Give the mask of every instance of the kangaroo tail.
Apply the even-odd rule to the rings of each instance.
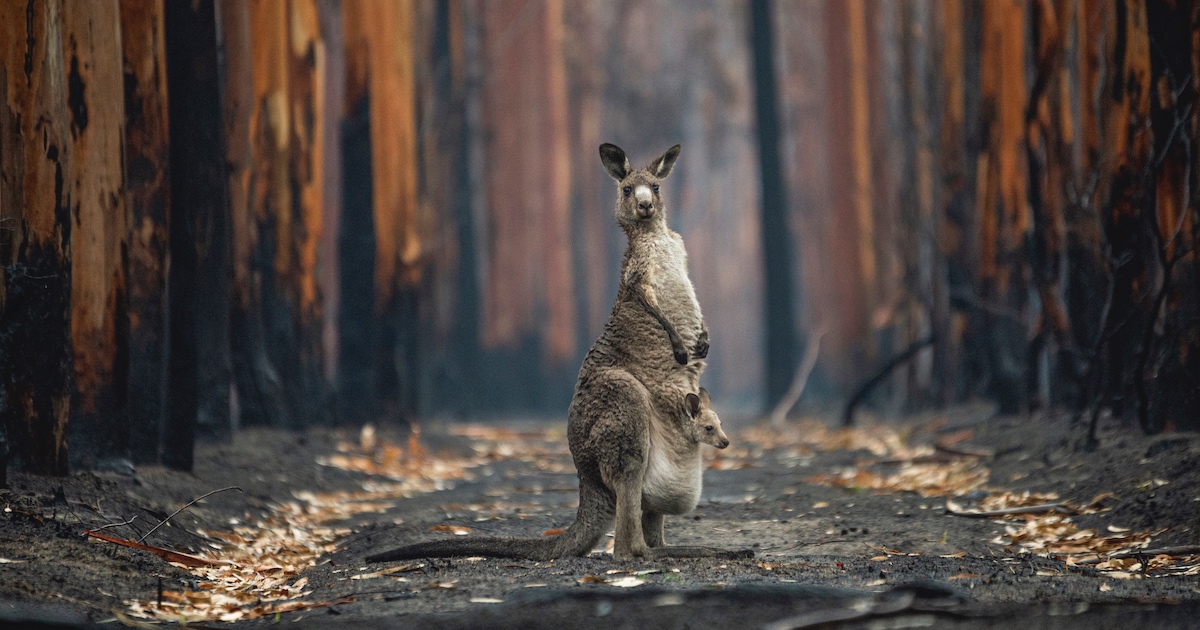
[[[368,563],[433,558],[475,556],[522,559],[542,561],[571,556],[583,557],[590,553],[611,524],[614,512],[613,499],[604,490],[587,483],[580,483],[580,502],[576,519],[565,532],[556,536],[533,539],[486,537],[474,538],[461,538],[423,542],[405,546],[366,557]]]
[[[365,559],[369,563],[430,558],[475,556],[540,560],[548,560],[558,557],[554,538],[536,539],[526,539],[482,537],[471,539],[458,539],[430,541],[409,545],[372,555]]]

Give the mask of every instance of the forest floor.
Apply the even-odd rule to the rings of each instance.
[[[302,434],[270,430],[244,430],[233,444],[202,444],[193,475],[147,466],[50,478],[14,473],[0,500],[0,622],[34,618],[49,627],[142,627],[147,623],[216,627],[286,623],[295,627],[483,628],[638,627],[1008,627],[1018,621],[1028,627],[1190,627],[1200,615],[1200,551],[1180,548],[1200,544],[1200,434],[1142,435],[1133,427],[1107,426],[1095,451],[1083,449],[1084,431],[1065,418],[995,418],[984,410],[963,410],[841,432],[811,420],[791,422],[783,431],[725,420],[733,445],[723,452],[707,447],[704,496],[694,514],[667,519],[667,542],[755,550],[753,560],[614,561],[602,547],[589,557],[537,562],[473,558],[365,565],[364,556],[408,542],[457,535],[539,536],[567,526],[573,520],[577,485],[561,421],[427,425],[419,435],[314,429]],[[116,523],[98,534],[134,542],[191,499],[228,486],[241,488],[217,493],[185,509],[144,539],[151,552],[89,537],[83,532]],[[981,517],[960,512],[1009,508],[1054,503],[1029,514]],[[169,558],[200,566],[167,563],[152,551],[166,549],[191,555]]]

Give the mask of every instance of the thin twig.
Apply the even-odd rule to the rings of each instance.
[[[110,523],[92,530],[93,531],[101,531],[109,528],[121,526],[127,526],[131,524],[138,517],[135,515],[128,520],[123,522],[114,523]]]
[[[912,344],[904,351],[883,365],[874,376],[869,379],[852,395],[843,412],[843,427],[851,427],[854,423],[854,413],[855,409],[877,385],[890,375],[895,369],[915,356],[924,348],[936,342],[936,335],[931,335]]]
[[[242,491],[240,487],[235,486],[231,486],[211,491],[194,499],[186,504],[164,519],[144,535],[136,541],[139,543],[143,542],[146,538],[159,528],[181,512],[197,502],[214,494],[230,490],[235,490]]]
[[[773,429],[779,430],[783,428],[786,415],[801,397],[817,361],[819,353],[821,339],[828,330],[822,326],[812,337],[791,384],[784,396],[775,406],[770,415],[770,423]]]

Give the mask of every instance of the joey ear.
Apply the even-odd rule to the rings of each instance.
[[[629,160],[624,151],[615,145],[608,143],[604,143],[599,148],[600,155],[602,163],[607,173],[618,182],[622,181],[632,170]]]
[[[705,406],[711,406],[711,398],[709,393],[707,389],[703,387],[700,387],[698,401]]]
[[[651,163],[649,170],[656,176],[661,179],[666,178],[671,172],[681,150],[681,146],[677,144],[669,149],[661,156]]]
[[[696,394],[688,393],[685,397],[685,402],[689,415],[694,418],[697,417],[700,411],[700,399]]]

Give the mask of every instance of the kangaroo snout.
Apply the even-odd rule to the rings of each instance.
[[[713,445],[719,449],[724,449],[729,446],[730,442],[727,438],[721,438]]]
[[[638,202],[638,213],[639,217],[644,219],[651,217],[654,213],[653,202]]]

